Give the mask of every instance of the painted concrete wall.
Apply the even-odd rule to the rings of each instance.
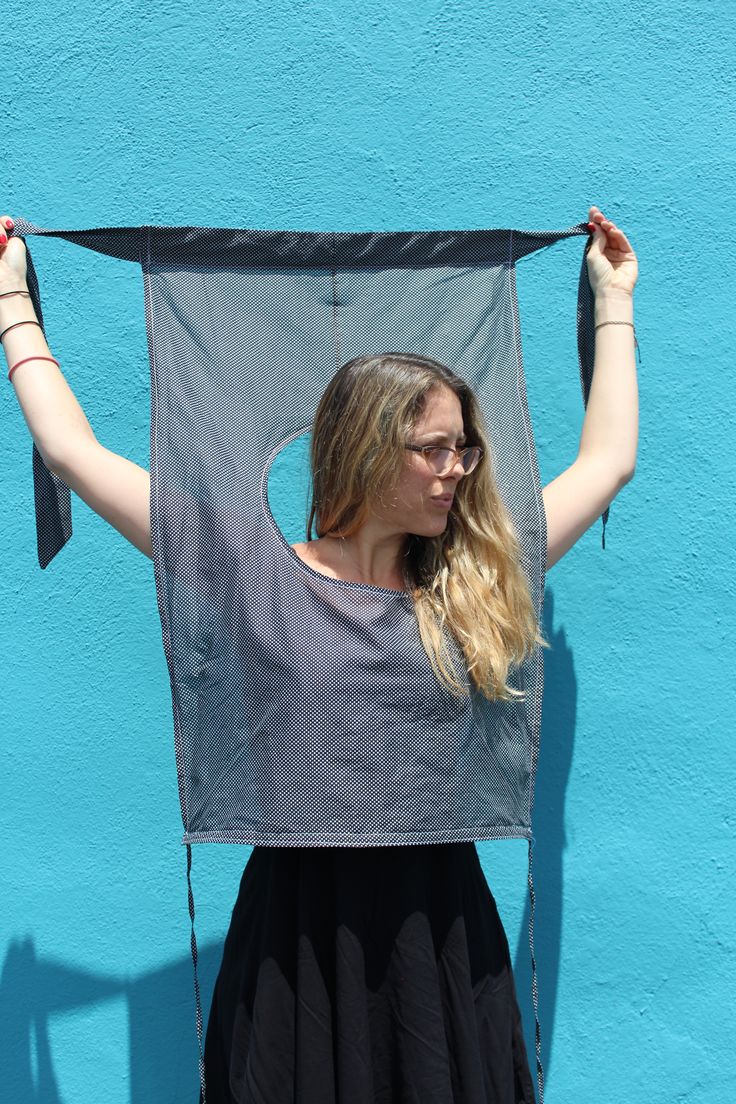
[[[598,522],[549,574],[544,622],[550,639],[535,819],[540,1003],[548,1104],[595,1100],[599,1104],[708,1104],[731,1097],[734,1069],[725,1029],[733,979],[734,571],[732,182],[734,161],[732,48],[736,12],[729,6],[681,0],[599,4],[584,14],[575,3],[288,3],[47,3],[37,10],[5,0],[0,208],[51,228],[150,223],[337,230],[509,227],[558,230],[583,219],[594,202],[627,231],[638,253],[637,330],[640,343],[641,434],[637,473],[612,505],[604,552]],[[2,399],[2,620],[5,669],[0,696],[3,766],[0,944],[4,1099],[23,1104],[165,1104],[196,1099],[196,1059],[185,872],[174,764],[171,710],[151,563],[74,497],[74,538],[45,573],[36,564],[29,435],[9,384]],[[60,242],[33,240],[50,344],[102,443],[148,467],[149,386],[139,270]],[[525,365],[543,483],[555,477],[575,456],[583,415],[575,347],[575,298],[582,239],[562,243],[519,264],[518,278]],[[194,876],[206,1003],[247,848],[215,846],[195,850]],[[527,1029],[531,1020],[526,922],[526,845],[515,841],[477,845],[511,941]],[[301,501],[282,504],[285,528],[301,518]]]

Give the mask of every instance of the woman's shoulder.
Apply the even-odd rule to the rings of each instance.
[[[291,548],[300,559],[312,567],[317,567],[320,563],[319,556],[315,547],[320,543],[318,539],[310,542],[298,542],[291,545]]]
[[[315,538],[314,540],[292,544],[291,547],[297,556],[312,569],[336,579],[347,579],[349,575],[349,566],[339,562],[335,555],[334,541],[324,538]]]

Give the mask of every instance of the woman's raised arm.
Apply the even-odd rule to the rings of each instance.
[[[102,446],[53,357],[37,319],[27,288],[25,245],[21,239],[7,238],[14,220],[3,214],[0,218],[0,333],[14,389],[35,444],[46,465],[99,514],[108,521],[140,550],[152,558],[150,527],[150,476],[146,470]]]

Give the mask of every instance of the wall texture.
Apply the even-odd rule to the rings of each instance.
[[[28,6],[7,0],[4,8],[2,210],[51,228],[150,223],[332,230],[506,227],[559,230],[583,219],[594,202],[627,231],[638,253],[641,429],[637,473],[613,503],[603,551],[599,521],[548,575],[545,707],[535,818],[540,1002],[548,1104],[596,1100],[598,1104],[707,1104],[728,1098],[735,1074],[725,1016],[733,967],[734,592],[733,555],[733,293],[729,194],[733,195],[733,8],[684,0],[598,4],[582,22],[577,4],[396,3],[190,3],[45,4],[29,19]],[[29,435],[9,384],[0,410],[0,488],[5,503],[0,590],[5,670],[0,698],[3,763],[0,947],[4,1098],[18,1104],[166,1104],[196,1099],[197,1077],[185,872],[174,765],[171,710],[151,563],[74,497],[74,539],[45,573],[36,564]],[[102,444],[149,467],[149,382],[139,269],[62,243],[32,239],[50,343]],[[561,243],[520,263],[518,279],[525,366],[543,484],[574,460],[583,416],[575,346],[575,300],[582,239]],[[204,1000],[208,1000],[247,848],[197,848],[194,869]],[[513,947],[525,1022],[532,1025],[526,933],[526,847],[513,841],[477,845]],[[298,524],[303,502],[275,479],[285,529]]]

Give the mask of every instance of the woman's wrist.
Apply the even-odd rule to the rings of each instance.
[[[32,302],[29,296],[17,294],[3,295],[4,290],[0,284],[0,330],[17,321],[33,319],[37,320]]]
[[[604,285],[593,291],[596,299],[610,296],[614,298],[626,298],[633,299],[633,289],[628,289],[621,287],[608,285]]]
[[[0,295],[6,296],[10,298],[24,298],[29,292],[27,283],[21,276],[15,277],[8,273],[0,279]],[[17,292],[26,293],[23,295],[16,295]]]
[[[618,321],[633,322],[633,292],[618,288],[602,289],[595,294],[594,308],[595,324],[611,321]]]

